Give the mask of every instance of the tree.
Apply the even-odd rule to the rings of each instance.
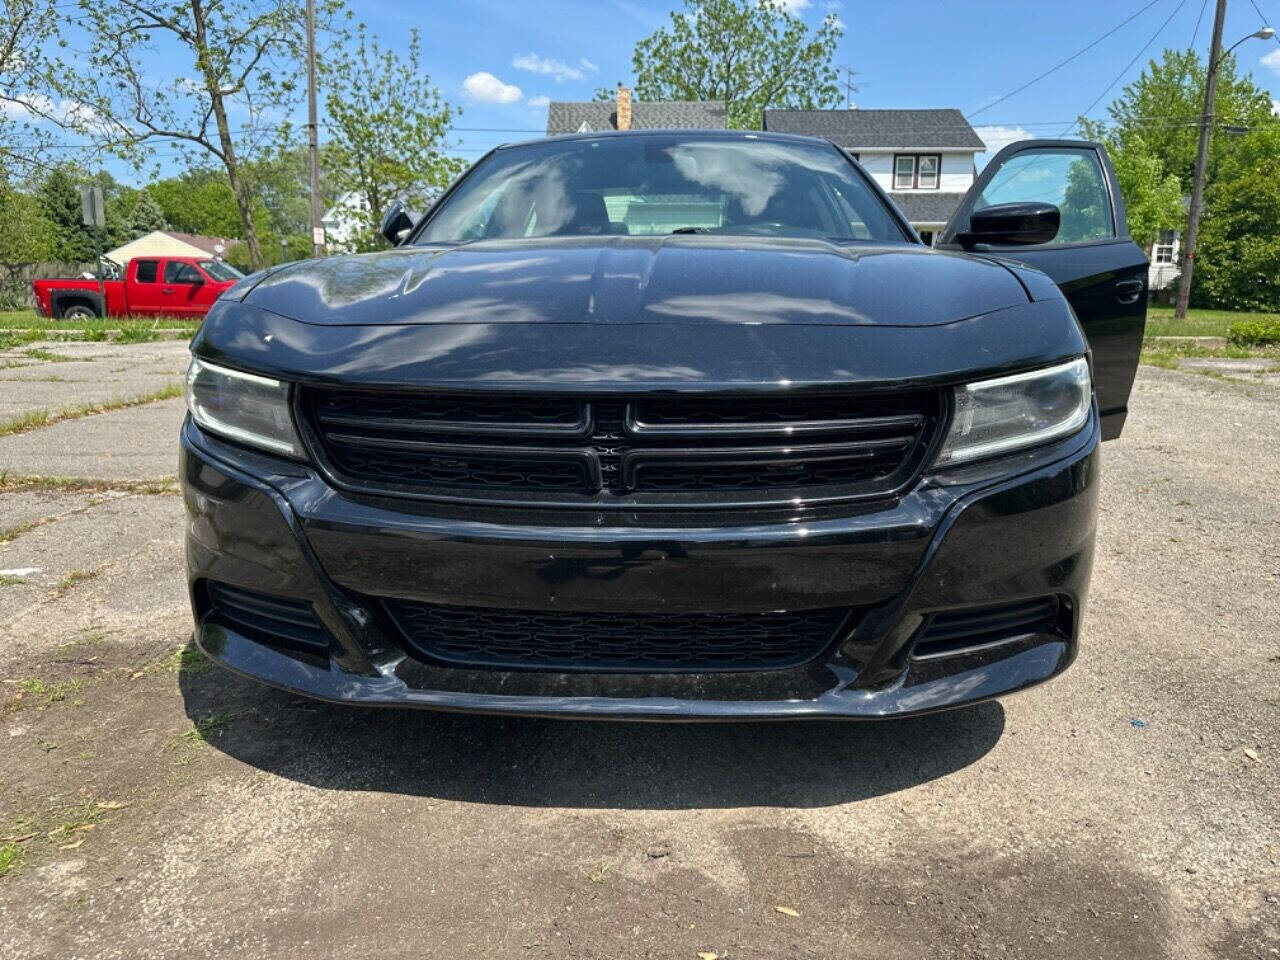
[[[826,109],[840,104],[839,77],[831,61],[844,29],[834,13],[829,13],[820,26],[811,31],[800,18],[791,14],[780,0],[685,0],[686,12],[672,12],[670,25],[637,42],[632,56],[636,93],[639,100],[724,100],[729,127],[759,130],[764,108]]]
[[[147,191],[159,207],[165,219],[174,230],[217,237],[242,238],[243,225],[233,192],[224,171],[213,167],[193,167],[179,175],[152,183]],[[254,222],[258,223],[261,218],[255,211]]]
[[[25,172],[43,167],[42,159],[51,140],[46,123],[62,124],[66,118],[59,103],[53,97],[55,86],[43,53],[49,46],[58,42],[60,21],[57,0],[6,0],[0,7],[0,173],[15,165]]]
[[[1237,310],[1280,311],[1280,182],[1275,175],[1280,166],[1280,125],[1273,124],[1244,135],[1221,163],[1216,178],[1208,185],[1208,201],[1199,239],[1192,305]]]
[[[1103,142],[1111,159],[1125,204],[1130,234],[1140,247],[1148,250],[1161,230],[1177,230],[1186,218],[1182,204],[1182,187],[1176,175],[1166,172],[1160,159],[1150,147],[1142,134],[1134,130],[1122,136],[1120,130],[1108,132],[1101,124],[1081,118],[1080,125],[1083,137]]]
[[[0,222],[5,226],[0,232],[0,263],[46,261],[56,259],[54,225],[48,220],[37,197],[19,189],[6,180],[0,180]]]
[[[299,69],[305,61],[305,13],[300,0],[173,0],[161,4],[139,0],[80,0],[81,20],[91,39],[87,61],[66,65],[59,84],[99,119],[85,131],[98,134],[107,146],[124,156],[144,156],[157,141],[171,141],[207,161],[214,161],[224,170],[253,268],[265,265],[255,219],[253,197],[243,174],[243,164],[276,141],[281,117],[297,102]],[[153,71],[162,51],[178,50],[189,64],[189,75],[157,82]],[[326,18],[334,9],[332,0],[320,4]]]
[[[1176,177],[1181,184],[1190,185],[1193,177],[1206,74],[1204,65],[1196,52],[1166,49],[1159,62],[1152,59],[1137,80],[1126,87],[1108,109],[1111,120],[1109,127],[1120,143],[1135,135],[1142,137],[1150,153],[1159,160],[1165,172]],[[1273,123],[1271,95],[1254,84],[1249,76],[1237,77],[1234,57],[1227,56],[1220,66],[1214,109],[1218,135],[1214,137],[1210,163],[1211,173],[1221,157],[1233,148],[1232,138],[1221,135],[1221,125],[1252,127]]]
[[[132,239],[154,231],[169,229],[164,216],[164,212],[148,191],[144,189],[139,192],[129,216],[128,229]]]
[[[445,153],[450,127],[458,110],[442,98],[421,63],[419,31],[410,30],[407,58],[403,60],[392,50],[383,49],[362,23],[357,25],[354,45],[345,46],[331,55],[324,70],[329,139],[325,158],[331,187],[350,215],[363,221],[364,231],[356,246],[366,250],[381,242],[375,231],[382,213],[393,199],[402,198],[415,205],[424,205],[465,168],[465,162]]]

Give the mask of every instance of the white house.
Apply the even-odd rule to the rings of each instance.
[[[847,149],[891,196],[926,243],[932,244],[937,233],[953,213],[976,177],[975,155],[987,148],[958,109],[850,109],[846,110],[765,110],[763,127],[767,130],[826,138]]]
[[[1175,282],[1179,274],[1180,242],[1180,231],[1172,230],[1160,230],[1156,239],[1147,251],[1150,262],[1149,267],[1148,289],[1154,291],[1167,289]]]
[[[339,251],[349,251],[353,249],[355,239],[366,226],[369,221],[369,205],[364,193],[352,191],[339,196],[335,203],[324,215],[321,222],[325,232],[325,242],[331,249]]]

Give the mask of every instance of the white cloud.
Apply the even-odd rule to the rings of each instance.
[[[570,66],[562,61],[543,57],[533,52],[526,54],[518,55],[513,58],[511,65],[515,68],[541,74],[553,76],[558,84],[567,80],[580,81],[586,78],[582,69]]]
[[[1013,127],[994,125],[976,127],[975,131],[985,144],[988,152],[993,153],[997,152],[1005,146],[1016,141],[1034,138],[1034,134],[1022,127]]]
[[[0,114],[11,120],[32,123],[40,123],[48,121],[76,126],[93,126],[99,123],[101,118],[93,108],[88,105],[64,98],[56,101],[43,94],[31,94],[19,99],[0,101]]]
[[[780,0],[780,4],[788,13],[797,14],[809,7],[811,4],[811,0]]]
[[[1273,114],[1280,117],[1280,99],[1273,99],[1272,104]]]
[[[592,73],[595,73],[599,70],[598,66],[591,61],[584,57],[581,57],[579,61],[580,66],[585,70]]]
[[[527,100],[527,104],[532,107],[541,108],[547,107],[551,101],[549,97],[544,95],[540,95],[532,97]]]
[[[1280,47],[1276,47],[1260,59],[1260,64],[1280,76]]]
[[[505,104],[519,101],[523,93],[518,86],[505,83],[489,72],[481,71],[470,75],[465,78],[462,85],[465,94],[475,102]]]

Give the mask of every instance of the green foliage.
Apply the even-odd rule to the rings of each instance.
[[[330,174],[330,189],[364,228],[355,246],[364,250],[382,244],[375,231],[382,213],[394,198],[403,198],[412,206],[423,207],[465,168],[465,162],[447,154],[449,130],[458,110],[440,96],[422,65],[419,32],[411,29],[407,57],[403,60],[392,50],[383,49],[361,23],[356,29],[354,44],[345,45],[328,58],[324,69],[327,111],[330,119],[326,161]]]
[[[155,142],[172,143],[205,163],[217,163],[225,174],[253,267],[264,266],[252,194],[243,177],[242,165],[270,149],[281,116],[288,116],[300,97],[299,77],[305,58],[305,12],[302,0],[219,0],[209,3],[142,4],[129,0],[79,0],[78,26],[88,35],[87,55],[68,59],[58,75],[59,88],[92,110],[91,118],[79,124],[80,131],[122,156],[141,161],[152,156]],[[151,72],[159,59],[186,64],[188,75],[158,82]],[[337,0],[323,0],[318,6],[322,28],[338,7]]]
[[[55,257],[55,246],[54,225],[47,217],[42,206],[36,197],[26,192],[18,190],[0,179],[0,224],[4,225],[0,232],[0,262],[27,262],[51,260]]]
[[[1280,166],[1280,125],[1272,124],[1241,137],[1231,152],[1222,158],[1216,176],[1208,183],[1206,211],[1199,238],[1192,294],[1192,304],[1238,310],[1280,310],[1280,179],[1275,175]]]
[[[138,193],[129,216],[128,227],[131,238],[137,238],[153,231],[168,229],[163,210],[147,190],[143,190]]]
[[[57,43],[63,16],[60,12],[63,5],[54,0],[6,0],[0,6],[0,181],[12,173],[30,173],[41,168],[55,139],[50,126],[60,125],[66,119],[66,111],[57,97],[49,63],[42,58],[41,52]]]
[[[192,167],[178,176],[164,179],[150,185],[146,191],[159,208],[163,218],[173,230],[217,237],[242,237],[243,226],[233,193],[224,170],[208,167]]]
[[[832,62],[843,28],[833,12],[813,32],[778,0],[685,0],[686,12],[672,12],[670,25],[637,42],[634,51],[635,93],[639,100],[725,100],[728,124],[733,128],[760,129],[764,108],[832,108],[840,103],[838,76]]]
[[[78,179],[68,167],[58,167],[50,171],[39,186],[37,197],[43,217],[52,227],[52,252],[55,259],[68,262],[81,261],[90,261],[94,259],[94,240],[89,228],[83,225],[81,198],[78,187]]]
[[[1137,81],[1125,87],[1120,97],[1108,107],[1111,124],[1123,141],[1136,134],[1141,136],[1166,173],[1175,176],[1181,184],[1189,186],[1193,178],[1206,76],[1205,66],[1196,52],[1166,49],[1160,61],[1151,60]],[[1212,172],[1219,160],[1233,150],[1233,138],[1221,134],[1221,125],[1256,126],[1273,122],[1271,97],[1247,76],[1237,76],[1235,58],[1228,55],[1219,67],[1214,109],[1218,135],[1214,137],[1209,167]]]
[[[1082,137],[1103,142],[1111,159],[1126,206],[1127,219],[1131,235],[1139,246],[1149,249],[1161,230],[1175,230],[1184,226],[1185,214],[1182,204],[1183,188],[1176,175],[1166,171],[1162,161],[1139,130],[1118,128],[1109,130],[1102,124],[1081,117],[1080,126]]]
[[[1234,322],[1228,328],[1227,334],[1229,342],[1238,346],[1264,346],[1280,344],[1280,317],[1264,317],[1255,319]]]

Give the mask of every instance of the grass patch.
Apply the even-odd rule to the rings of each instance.
[[[4,877],[19,866],[24,858],[24,850],[18,843],[10,841],[0,845],[0,878]]]
[[[210,737],[229,725],[250,710],[235,712],[214,712],[196,720],[191,728],[175,737],[172,746],[184,745],[193,747],[208,741]]]
[[[0,491],[35,490],[100,493],[114,492],[149,495],[172,495],[180,492],[176,480],[114,481],[96,479],[42,475],[14,475],[7,471],[0,471]]]
[[[1277,317],[1274,313],[1241,312],[1220,310],[1194,309],[1188,311],[1187,317],[1180,321],[1174,319],[1174,307],[1150,306],[1147,313],[1146,336],[1216,336],[1227,337],[1230,326],[1238,322],[1263,320]]]
[[[17,684],[24,697],[30,697],[38,701],[37,707],[43,710],[56,703],[65,701],[69,695],[77,694],[84,688],[84,679],[77,678],[57,683],[49,683],[39,677],[30,677],[18,681]]]
[[[201,650],[193,643],[188,643],[175,651],[165,661],[167,668],[174,672],[196,674],[203,672],[211,666],[210,662]]]
[[[158,390],[133,398],[120,398],[98,403],[76,404],[51,410],[43,409],[28,411],[6,420],[0,420],[0,437],[29,431],[63,421],[146,404],[182,396],[182,387],[180,383],[175,383]]]
[[[39,332],[27,331],[5,331],[0,333],[0,350],[4,350],[25,345],[43,339]]]
[[[3,574],[0,574],[0,587],[12,586],[24,584],[27,582],[25,578]]]
[[[71,320],[55,319],[40,316],[31,310],[21,311],[0,311],[0,330],[11,331],[33,331],[53,336],[83,331],[103,332],[103,337],[90,337],[84,339],[106,339],[108,333],[131,327],[148,327],[158,330],[177,330],[193,333],[200,327],[201,319],[184,316],[148,316],[145,320],[115,317],[97,317]]]
[[[64,594],[77,585],[95,578],[98,574],[97,571],[81,569],[71,571],[62,578],[58,583],[56,587],[56,593],[60,596]]]
[[[42,348],[30,348],[23,351],[23,355],[31,359],[48,362],[70,362],[77,359],[68,355],[58,353]]]
[[[160,339],[159,321],[149,323],[135,322],[121,323],[118,331],[114,338],[116,343],[135,343],[150,342]]]

